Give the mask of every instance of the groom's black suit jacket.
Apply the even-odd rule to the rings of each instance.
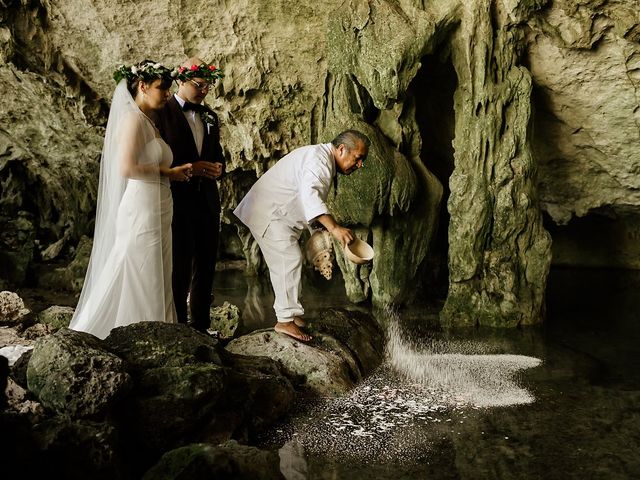
[[[172,285],[178,321],[182,323],[187,323],[187,296],[190,295],[191,317],[195,328],[205,331],[210,323],[210,306],[212,302],[212,289],[215,269],[220,223],[220,199],[216,180],[193,176],[189,182],[172,182],[173,210],[172,232],[173,248],[173,266]],[[199,156],[192,132],[181,108],[175,97],[171,97],[162,110],[158,111],[158,127],[163,138],[169,145],[173,153],[173,166],[196,162],[200,160],[225,164],[221,146],[218,118],[212,111],[207,111],[215,124],[207,126],[203,121],[204,131],[202,151]]]
[[[173,153],[173,166],[191,163],[201,160],[224,163],[224,158],[220,142],[220,135],[218,117],[214,112],[209,111],[210,115],[214,120],[214,125],[203,124],[205,133],[201,152],[199,156],[191,129],[177,100],[172,96],[158,114],[158,127],[163,138],[169,145]],[[172,182],[171,186],[174,203],[174,211],[197,208],[201,195],[197,195],[198,191],[204,191],[210,211],[219,218],[220,210],[220,199],[216,180],[199,177],[194,177],[188,182]]]

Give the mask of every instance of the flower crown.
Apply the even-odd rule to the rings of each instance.
[[[186,81],[192,78],[202,78],[211,83],[213,83],[218,79],[224,76],[224,74],[222,70],[214,65],[202,63],[199,65],[192,64],[190,67],[184,66],[177,67],[175,77],[182,81]]]
[[[118,66],[112,75],[118,84],[123,78],[128,81],[139,78],[146,82],[152,81],[158,79],[162,79],[173,80],[177,74],[177,70],[171,70],[159,63],[146,60],[136,65],[129,66],[123,65]]]

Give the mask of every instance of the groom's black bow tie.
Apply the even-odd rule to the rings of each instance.
[[[189,102],[185,102],[182,108],[184,111],[193,110],[197,112],[201,112],[207,110],[205,109],[207,108],[202,105]]]

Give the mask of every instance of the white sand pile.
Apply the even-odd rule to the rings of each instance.
[[[283,431],[278,432],[285,439],[291,438],[302,446],[306,452],[341,459],[371,462],[388,462],[397,460],[400,456],[406,460],[424,459],[430,443],[429,431],[437,436],[442,436],[443,431],[449,431],[451,426],[466,418],[464,403],[448,396],[447,392],[440,391],[418,384],[410,384],[387,367],[383,365],[377,372],[369,377],[348,395],[324,401],[305,414],[294,418],[288,434]]]
[[[486,349],[482,344],[471,342],[430,342],[428,347],[417,349],[410,345],[403,337],[396,321],[392,321],[388,330],[387,362],[393,369],[411,381],[445,392],[450,396],[462,401],[466,404],[480,407],[503,406],[532,403],[534,399],[532,394],[517,384],[515,376],[521,371],[541,365],[541,360],[533,357],[509,354],[498,355],[477,353]],[[448,349],[450,353],[441,353]]]

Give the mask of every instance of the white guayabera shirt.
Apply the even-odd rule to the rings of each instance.
[[[308,223],[320,215],[330,213],[325,203],[335,172],[335,160],[332,153],[331,143],[301,147],[283,157],[261,177],[256,182],[234,211],[235,215],[257,235],[263,236],[270,224],[275,224],[269,235],[280,235],[284,238],[290,237],[293,231],[299,234],[304,228],[308,227]]]

